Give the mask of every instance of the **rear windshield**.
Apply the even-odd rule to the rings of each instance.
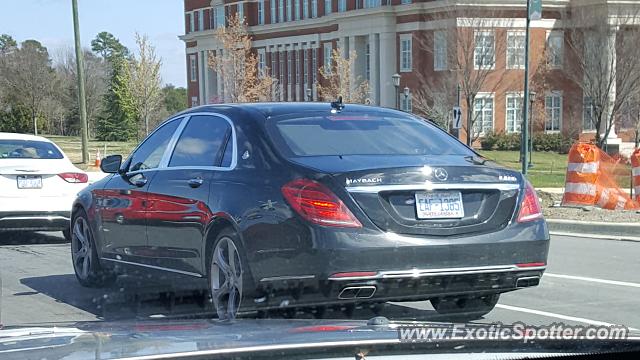
[[[383,115],[351,114],[326,114],[318,115],[283,116],[270,119],[267,126],[271,136],[277,146],[289,157],[314,156],[364,155],[475,155],[468,148],[429,122],[412,116],[396,117]]]
[[[6,158],[17,159],[62,159],[63,155],[52,143],[40,141],[26,140],[0,140],[0,159]]]

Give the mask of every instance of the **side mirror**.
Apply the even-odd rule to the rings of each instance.
[[[103,172],[108,173],[118,173],[119,170],[122,162],[122,156],[120,155],[111,155],[102,159],[101,163],[100,164],[100,168]]]

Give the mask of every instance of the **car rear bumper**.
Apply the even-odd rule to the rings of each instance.
[[[0,212],[0,231],[16,231],[20,230],[39,231],[45,231],[64,230],[70,228],[70,211],[26,211],[22,212]]]
[[[343,231],[317,231],[314,235],[316,248],[306,251],[271,253],[269,258],[256,261],[260,266],[258,270],[281,269],[283,271],[256,278],[268,307],[285,300],[300,305],[314,303],[338,303],[364,301],[401,301],[420,300],[443,296],[497,293],[538,285],[546,266],[549,243],[548,229],[544,220],[524,224],[513,224],[497,232],[458,237],[431,238],[384,233],[371,233]]]

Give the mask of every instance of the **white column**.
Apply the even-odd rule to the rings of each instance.
[[[604,52],[604,56],[606,56],[606,64],[611,64],[615,69],[617,66],[616,43],[618,29],[620,27],[614,26],[610,31],[607,45]],[[616,98],[616,71],[612,71],[607,68],[607,72],[613,76],[611,80],[611,88],[609,94],[608,105],[605,111],[606,120],[603,131],[605,130],[611,115],[612,110],[615,104]],[[615,131],[615,121],[612,122],[611,128],[607,137],[607,144],[615,144],[619,145],[623,142],[617,135]]]
[[[203,104],[208,104],[210,99],[210,93],[209,74],[211,70],[208,65],[208,57],[209,53],[208,50],[204,50],[206,51],[203,51],[203,57],[204,79],[204,90],[201,102]]]
[[[396,33],[382,33],[378,35],[380,40],[379,47],[379,72],[380,76],[379,80],[380,88],[379,105],[385,107],[395,107],[395,89],[392,82],[392,75],[396,73],[397,69],[397,64]]]
[[[223,80],[221,75],[219,71],[216,71],[216,95],[218,99],[217,100],[218,102],[222,102],[225,100],[222,98],[223,92]],[[216,55],[220,55],[220,49],[216,50]]]
[[[370,63],[370,74],[369,87],[371,95],[371,105],[379,105],[378,101],[380,92],[379,89],[379,71],[378,67],[379,51],[378,52],[379,47],[378,44],[379,38],[378,34],[369,34],[368,39],[370,47],[370,55],[369,59]]]
[[[292,52],[293,48],[291,44],[285,45],[285,65],[286,71],[284,79],[287,83],[287,101],[292,102],[292,88],[293,90],[292,82],[294,81],[293,77],[292,68],[294,67],[293,60]],[[291,62],[288,60],[291,59]]]
[[[205,105],[205,95],[206,97],[205,90],[205,66],[203,58],[204,58],[204,51],[199,51],[197,56],[198,62],[198,84],[199,88],[198,97],[198,105]]]

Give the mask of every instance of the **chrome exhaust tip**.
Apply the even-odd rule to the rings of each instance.
[[[342,290],[338,296],[338,298],[343,300],[354,299],[366,299],[370,298],[375,294],[376,290],[376,286],[354,286],[350,287],[346,287]]]
[[[516,288],[523,288],[535,286],[539,285],[540,281],[540,276],[531,276],[527,277],[522,277],[517,279],[516,282]]]

